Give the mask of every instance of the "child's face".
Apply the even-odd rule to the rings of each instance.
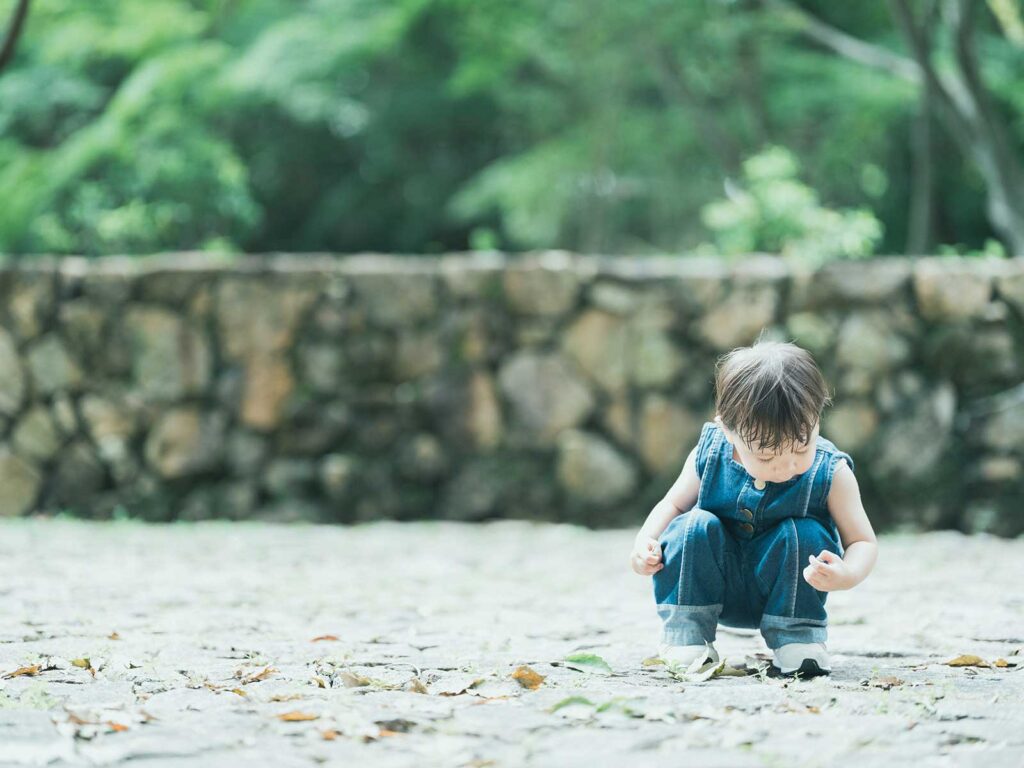
[[[716,421],[722,429],[727,439],[735,450],[735,455],[746,470],[755,480],[778,483],[785,482],[793,477],[809,470],[813,462],[816,450],[816,443],[820,428],[820,422],[816,424],[807,442],[785,445],[775,451],[757,450],[756,446],[751,446],[722,424],[720,417],[716,417]]]

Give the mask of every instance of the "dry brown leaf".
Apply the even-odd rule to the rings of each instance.
[[[331,634],[325,634],[312,639],[311,642],[332,641],[339,641],[339,637],[335,635]]]
[[[40,670],[40,665],[36,664],[30,666],[22,667],[3,676],[6,678],[12,678],[20,676],[35,676]]]
[[[120,640],[121,638],[118,632],[114,630],[108,637],[109,640]]]
[[[972,654],[965,654],[944,662],[947,666],[963,667],[991,667],[989,663],[980,657]]]
[[[341,680],[346,688],[363,687],[371,685],[370,679],[348,670],[341,670],[337,675]]]
[[[320,717],[316,714],[299,711],[298,710],[277,715],[277,718],[285,722],[300,722],[317,720]]]
[[[519,682],[521,686],[530,690],[535,690],[541,686],[546,678],[536,672],[528,666],[524,665],[518,668],[512,673],[511,677]]]
[[[241,669],[236,672],[236,677],[241,679],[243,685],[265,680],[277,671],[277,670],[268,665],[262,671],[246,676],[244,675],[245,671]]]
[[[422,681],[420,681],[418,677],[413,677],[405,684],[404,689],[407,691],[422,694],[428,694],[428,690]]]
[[[108,721],[106,725],[110,726],[113,731],[118,732],[123,732],[129,730],[128,726],[118,723],[112,721]]]
[[[377,737],[391,737],[399,735],[403,735],[400,733],[402,732],[385,729],[381,729]]]
[[[297,700],[305,698],[302,694],[278,694],[270,697],[269,701],[274,702],[283,702]]]
[[[327,741],[331,741],[335,740],[339,736],[338,732],[332,729],[328,729],[321,732],[322,739]]]
[[[239,688],[229,689],[229,692],[236,694],[242,697],[248,697],[248,694],[243,690]]]

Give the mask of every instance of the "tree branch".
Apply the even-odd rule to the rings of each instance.
[[[30,0],[19,0],[18,4],[16,7],[0,50],[0,70],[1,72],[13,57],[17,42],[23,29],[24,23],[28,13]]]
[[[777,11],[798,31],[810,39],[829,49],[843,57],[874,68],[886,71],[905,80],[916,83],[921,80],[921,72],[915,61],[890,51],[884,47],[867,43],[844,32],[820,20],[788,0],[761,0],[762,4]]]

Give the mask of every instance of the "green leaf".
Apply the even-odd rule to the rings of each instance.
[[[567,656],[564,661],[566,666],[579,671],[588,672],[601,675],[612,675],[613,671],[609,664],[602,658],[594,654],[579,653]]]
[[[551,707],[548,711],[554,713],[566,707],[577,705],[593,707],[596,705],[588,699],[582,696],[571,696],[560,701]]]

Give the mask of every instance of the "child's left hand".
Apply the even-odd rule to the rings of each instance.
[[[850,574],[846,565],[839,556],[828,550],[824,550],[817,556],[809,555],[810,564],[804,569],[803,574],[805,580],[816,589],[824,592],[842,590],[848,588]]]

